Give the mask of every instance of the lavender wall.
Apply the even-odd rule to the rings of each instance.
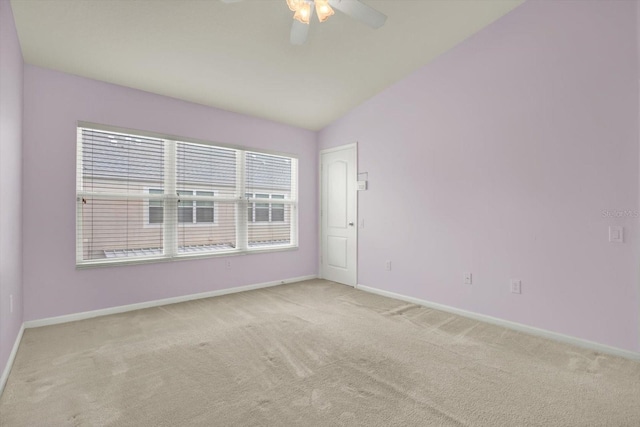
[[[22,323],[22,244],[21,240],[22,188],[22,165],[23,61],[15,27],[10,3],[6,0],[0,0],[0,375],[4,370],[10,353]],[[13,295],[14,311],[10,313],[10,295]]]
[[[630,350],[639,351],[638,226],[638,77],[636,25],[636,1],[529,1],[446,54],[375,97],[325,129],[319,134],[319,149],[359,141],[359,171],[369,173],[369,191],[359,193],[359,214],[366,224],[359,234],[359,283]],[[608,243],[608,225],[625,226],[625,244]],[[509,279],[522,279],[522,295],[510,294]],[[603,211],[629,210],[631,216],[605,218]],[[473,272],[473,286],[462,285],[462,273]],[[393,260],[393,271],[385,272],[385,260]]]
[[[25,320],[29,320],[276,280],[317,274],[317,156],[316,133],[139,91],[26,65],[24,101],[25,105],[24,148],[24,272]],[[299,155],[299,218],[299,250],[273,253],[150,264],[75,270],[75,174],[76,124],[78,120],[289,153]],[[231,258],[233,268],[225,270],[224,261]]]

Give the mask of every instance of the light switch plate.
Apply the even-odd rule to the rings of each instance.
[[[358,191],[362,191],[367,190],[367,181],[365,180],[361,180],[357,181],[357,189]]]
[[[624,241],[624,230],[622,226],[609,226],[609,242],[616,243],[623,243]]]

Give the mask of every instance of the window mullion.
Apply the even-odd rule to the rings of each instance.
[[[237,248],[242,251],[247,250],[248,244],[248,223],[247,219],[248,205],[246,194],[246,174],[245,172],[246,164],[245,160],[246,156],[246,152],[238,149],[236,159],[236,194],[238,198],[238,202],[236,205],[236,224]]]
[[[173,257],[177,255],[178,250],[177,245],[178,241],[177,237],[178,233],[177,227],[178,225],[178,201],[176,186],[176,172],[177,168],[176,147],[176,141],[166,140],[164,142],[165,167],[164,174],[165,197],[164,202],[163,222],[164,226],[164,253],[166,257]]]
[[[84,252],[83,225],[83,208],[82,197],[77,193],[76,202],[76,264],[83,262]],[[84,190],[83,183],[83,171],[82,128],[77,128],[77,145],[76,186],[77,192],[81,192]]]

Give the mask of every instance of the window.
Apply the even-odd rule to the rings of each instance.
[[[194,206],[195,212],[195,223],[214,223],[214,206],[213,202],[207,201],[196,201]],[[196,196],[214,197],[214,192],[200,191],[196,191]]]
[[[85,127],[78,127],[77,213],[77,265],[131,262],[297,247],[297,159],[288,156],[260,153],[205,144],[121,133]]]
[[[148,220],[149,224],[163,224],[163,209],[164,209],[162,200],[150,200],[149,205]],[[162,194],[165,192],[160,189],[149,189],[149,194]]]
[[[183,201],[179,199],[178,204],[178,222],[187,224],[191,223],[195,224],[214,223],[214,203],[210,201]],[[163,224],[163,201],[149,201],[148,224]],[[183,191],[178,192],[178,197],[183,197],[195,195],[208,197],[212,197],[216,194],[211,191]],[[149,189],[149,194],[163,194],[163,190],[153,189]]]
[[[249,202],[248,211],[248,220],[250,223],[261,222],[284,222],[284,213],[285,209],[283,204],[265,203],[259,201],[259,203]],[[244,195],[249,199],[283,199],[286,197],[281,194],[263,194],[261,193],[255,194],[248,193]]]
[[[279,203],[277,204],[273,203],[270,205],[271,209],[271,222],[282,222],[285,220],[284,211],[285,213],[284,205]],[[284,199],[284,195],[272,194],[271,197],[273,199]]]

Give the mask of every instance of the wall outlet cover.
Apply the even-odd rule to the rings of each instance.
[[[472,273],[464,273],[463,276],[463,283],[469,285],[473,284],[472,283]]]
[[[624,241],[624,228],[621,226],[610,226],[609,229],[609,242],[616,243],[623,243]]]
[[[512,279],[510,283],[510,287],[511,293],[520,294],[521,294],[521,281],[516,279]]]

